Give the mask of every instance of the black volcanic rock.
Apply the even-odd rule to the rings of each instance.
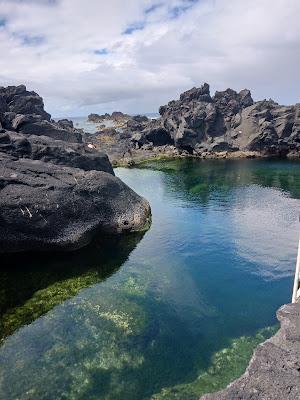
[[[73,121],[67,119],[63,119],[58,121],[57,122],[59,126],[60,126],[64,129],[69,130],[73,130],[74,128]]]
[[[118,234],[123,232],[144,230],[149,224],[150,210],[148,202],[139,196],[115,176],[107,155],[97,150],[93,144],[84,142],[86,137],[80,130],[74,129],[72,122],[67,120],[56,122],[50,119],[50,115],[44,111],[42,99],[35,92],[28,92],[23,85],[16,87],[0,88],[0,243],[0,253],[36,250],[72,250],[83,246],[90,242],[95,235]]]
[[[67,166],[82,169],[87,171],[92,170],[104,171],[114,175],[114,172],[106,154],[86,145],[88,144],[66,142],[62,140],[53,140],[46,136],[27,135],[27,136],[17,132],[6,131],[5,133],[0,133],[0,150],[17,158],[29,158],[33,160],[40,160],[46,162],[50,162],[54,164]]]
[[[102,121],[107,119],[108,120],[121,121],[125,119],[130,118],[129,115],[123,113],[119,111],[113,111],[111,115],[108,113],[103,114],[101,115],[94,113],[88,115],[88,121],[96,123],[102,122]]]
[[[210,96],[209,85],[205,84],[199,88],[193,88],[181,94],[179,100],[173,100],[159,108],[160,118],[142,125],[138,127],[129,123],[128,127],[135,134],[140,133],[139,143],[151,143],[155,146],[166,144],[172,144],[180,150],[186,150],[190,153],[200,156],[207,152],[237,151],[246,152],[258,152],[265,155],[274,155],[283,156],[291,154],[298,157],[300,153],[300,108],[299,104],[292,106],[282,106],[272,100],[266,100],[254,102],[249,89],[244,89],[238,93],[230,88],[223,91],[217,91],[213,97]]]
[[[190,102],[194,100],[196,101],[200,101],[211,102],[212,100],[210,94],[210,89],[208,84],[204,83],[199,89],[195,87],[185,92],[180,95],[180,101],[185,102]]]
[[[102,120],[106,118],[104,115],[100,115],[95,113],[92,113],[88,115],[88,121],[91,122],[97,123],[102,121]],[[109,116],[109,114],[106,115]]]
[[[68,127],[67,129],[62,127],[60,123],[50,122],[46,120],[40,121],[34,121],[30,122],[30,121],[23,123],[18,130],[22,133],[26,135],[30,134],[48,136],[53,139],[58,140],[62,140],[68,142],[74,143],[78,143],[82,142],[82,137],[81,132],[75,129],[71,130]]]
[[[110,118],[115,121],[121,121],[121,120],[129,118],[129,115],[123,113],[119,111],[115,111],[111,114]]]
[[[150,129],[149,131],[145,133],[145,138],[146,138],[148,142],[152,142],[154,146],[159,146],[168,144],[172,144],[173,142],[167,130],[163,127],[158,127],[156,128]]]
[[[144,129],[149,122],[149,121],[148,117],[139,115],[135,115],[137,116],[134,116],[129,119],[128,120],[126,124],[128,129],[132,131],[140,131]]]
[[[246,89],[244,89],[239,92],[239,100],[242,107],[247,107],[253,104],[254,102],[252,98],[250,90]]]
[[[13,112],[17,114],[32,114],[39,115],[45,120],[50,120],[51,116],[44,110],[44,106],[43,99],[36,93],[32,91],[31,92],[27,91],[24,85],[18,86],[10,86],[6,88],[0,87],[0,95],[5,101],[7,105],[7,111]]]
[[[136,115],[132,117],[132,120],[138,123],[146,123],[150,120],[149,119],[147,116],[143,115]]]
[[[223,91],[216,92],[213,98],[213,100],[218,110],[223,116],[227,117],[231,117],[235,115],[243,109],[243,108],[253,104],[253,102],[250,91],[246,89],[239,93],[229,88],[227,90]]]
[[[202,396],[200,400],[232,400],[236,399],[251,400],[293,400],[300,399],[300,303],[283,305],[277,312],[277,317],[281,323],[281,327],[277,334],[262,344],[256,349],[248,367],[244,375],[232,383],[225,389],[216,393]]]
[[[55,165],[49,162],[34,161],[25,158],[17,159],[7,154],[0,153],[0,253],[33,250],[73,250],[89,243],[95,235],[108,234],[118,234],[130,231],[143,230],[147,226],[150,213],[150,208],[148,202],[140,197],[120,180],[109,173],[98,171],[85,171],[81,169]]]
[[[4,95],[0,93],[0,117],[1,119],[1,115],[2,115],[9,110],[8,109],[8,108]],[[0,91],[1,93],[1,89],[0,87]]]

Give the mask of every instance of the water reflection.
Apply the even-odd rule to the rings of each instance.
[[[277,279],[290,276],[294,273],[294,264],[289,261],[295,259],[297,238],[299,234],[299,224],[297,218],[299,210],[299,200],[288,197],[287,194],[277,189],[273,189],[262,187],[255,185],[236,193],[236,200],[232,210],[232,225],[234,232],[236,250],[240,256],[258,267],[251,270],[267,279]]]
[[[249,262],[249,271],[260,275],[267,279],[275,279],[291,276],[294,272],[294,264],[289,261],[295,259],[297,240],[299,233],[299,222],[298,217],[300,209],[300,163],[296,161],[250,160],[207,160],[203,161],[195,160],[175,160],[144,164],[144,168],[164,171],[164,178],[167,195],[181,200],[183,207],[200,207],[204,216],[214,214],[216,218],[211,234],[215,235],[217,229],[222,243],[228,242],[228,247],[234,246],[238,255]]]
[[[207,202],[210,194],[216,191],[220,193],[230,193],[234,187],[244,187],[253,184],[257,184],[264,187],[274,187],[289,193],[292,197],[300,199],[300,163],[296,161],[251,160],[206,160],[184,159],[183,160],[163,161],[158,161],[145,163],[142,168],[160,171],[166,173],[165,177],[169,184],[166,190],[179,194],[182,193],[184,199],[191,194],[190,199],[203,203]]]

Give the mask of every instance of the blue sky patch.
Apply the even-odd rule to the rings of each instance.
[[[151,6],[145,9],[145,14],[149,14],[153,12],[157,9],[161,7],[162,7],[163,3],[157,3],[155,4],[154,4]]]
[[[136,31],[141,30],[143,30],[145,26],[145,22],[143,21],[139,21],[141,22],[136,22],[129,25],[122,33],[122,34],[127,35],[129,35]]]
[[[102,48],[100,49],[96,49],[94,52],[94,54],[99,55],[107,55],[109,53],[107,49],[106,48]]]
[[[17,35],[21,40],[23,45],[26,46],[38,46],[44,43],[45,42],[45,38],[42,36],[37,36],[21,35],[17,34]]]
[[[198,1],[199,0],[185,0],[183,4],[182,5],[173,7],[169,9],[169,17],[173,19],[177,18],[189,9],[195,5]]]
[[[0,16],[0,28],[5,26],[7,21],[6,18]]]

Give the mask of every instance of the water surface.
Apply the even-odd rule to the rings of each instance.
[[[243,372],[255,346],[276,331],[275,310],[290,299],[299,227],[300,172],[298,163],[278,161],[210,161],[178,160],[148,163],[141,169],[117,169],[115,174],[151,202],[153,217],[152,227],[144,236],[134,235],[94,244],[74,254],[32,257],[7,258],[0,273],[1,346],[0,351],[0,399],[105,399],[109,400],[174,399],[197,399],[202,393],[219,389]]]

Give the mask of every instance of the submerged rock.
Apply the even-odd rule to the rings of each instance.
[[[262,400],[266,399],[279,400],[294,400],[300,398],[300,303],[283,305],[277,312],[277,316],[281,324],[280,330],[270,339],[265,342],[257,348],[244,375],[240,378],[232,383],[224,390],[216,393],[203,396],[200,400],[231,400],[235,399],[252,400]]]

